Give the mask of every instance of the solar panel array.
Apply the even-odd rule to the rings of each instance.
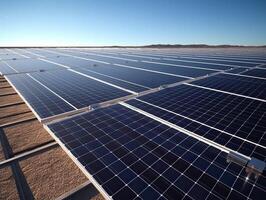
[[[266,192],[265,164],[266,160],[266,51],[262,49],[131,49],[119,48],[115,49],[29,48],[27,49],[0,49],[0,71],[29,106],[48,131],[103,195],[108,199],[252,199],[263,199]]]

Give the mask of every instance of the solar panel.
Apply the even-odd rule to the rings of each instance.
[[[262,160],[265,160],[266,150],[262,147],[257,145],[252,142],[246,141],[245,139],[233,134],[229,132],[224,131],[211,126],[205,123],[198,122],[192,118],[165,110],[165,109],[157,107],[142,101],[134,99],[127,102],[127,103],[136,107],[137,108],[152,114],[183,128],[207,139],[210,141],[213,141],[221,145],[229,148],[251,157],[255,157]]]
[[[141,85],[131,82],[110,76],[104,74],[98,73],[93,71],[88,68],[80,68],[75,70],[78,71],[90,76],[94,77],[107,82],[110,83],[111,83],[129,90],[136,92],[143,92],[143,91],[151,89],[151,88]]]
[[[74,110],[74,108],[72,107],[64,101],[49,90],[38,83],[31,78],[26,74],[18,74],[16,75],[12,75],[6,76],[9,81],[14,87],[28,103],[32,108],[38,116],[40,118],[45,118],[53,115],[60,114],[65,112]]]
[[[185,59],[181,58],[163,58],[165,59],[158,61],[161,63],[173,64],[178,65],[182,65],[196,67],[209,69],[220,70],[226,70],[231,68],[232,67],[228,64],[229,65],[214,65],[219,63],[215,62],[212,62],[208,63],[208,61],[204,60]],[[215,64],[212,64],[213,63]]]
[[[266,78],[266,69],[253,69],[251,70],[250,70],[241,74],[251,76],[257,77]]]
[[[225,199],[248,199],[246,198],[256,199],[262,196],[265,190],[265,185],[256,184],[252,179],[246,180],[244,169],[236,164],[226,162],[226,153],[216,149],[148,117],[119,105],[110,107],[74,117],[48,126],[55,136],[71,155],[77,158],[75,160],[97,186],[108,197],[115,199],[198,199],[216,199],[220,198]]]
[[[41,49],[43,48],[38,49],[32,48],[33,49],[28,49],[28,51],[37,55],[43,56],[47,58],[57,57],[58,55],[55,54],[47,51],[45,50],[50,50],[49,48],[47,49]]]
[[[177,66],[170,66],[162,64],[154,63],[141,62],[135,63],[137,62],[130,62],[130,61],[126,64],[129,66],[130,66],[142,69],[154,70],[157,71],[167,73],[184,76],[193,77],[193,78],[217,72],[218,71],[213,70],[201,69],[190,68],[189,66],[185,67]]]
[[[8,66],[6,63],[7,62],[1,61],[0,62],[0,71],[1,75],[7,74],[16,73],[16,71]]]
[[[85,68],[100,64],[97,62],[95,62],[91,60],[82,59],[78,59],[73,57],[65,56],[63,56],[59,54],[58,57],[50,57],[45,59],[47,60],[61,64],[68,66],[72,68]]]
[[[219,74],[208,78],[199,80],[192,83],[193,85],[197,85],[224,91],[231,92],[237,94],[244,95],[250,97],[254,97],[256,98],[265,100],[266,98],[266,84],[265,80],[249,77],[239,75],[223,74]]]
[[[247,70],[249,70],[249,68],[235,68],[229,71],[227,71],[227,73],[238,74],[240,74],[246,71]]]
[[[262,62],[266,55],[261,51],[252,50],[248,51],[231,49],[205,49],[199,50],[189,49],[62,49],[47,48],[43,49],[26,49],[26,51],[15,49],[14,55],[22,57],[25,59],[0,61],[0,73],[18,73],[6,76],[8,80],[19,93],[41,121],[49,132],[103,195],[108,199],[255,199],[264,199],[266,187],[265,167],[266,155],[266,124],[265,81],[260,68],[248,69]],[[230,71],[231,65],[242,65]],[[189,56],[180,60],[179,56]],[[10,66],[2,64],[7,61]],[[179,59],[171,59],[175,55]],[[228,70],[227,74],[220,70]],[[228,73],[240,73],[236,75]]]
[[[12,69],[14,70],[10,73],[14,73],[15,70],[16,73],[27,72],[37,71],[44,70],[56,70],[65,69],[54,64],[45,62],[41,60],[35,59],[20,59],[18,60],[9,60],[4,62],[8,63],[6,65],[10,66],[11,70]],[[7,70],[5,74],[7,74],[9,73]]]
[[[98,103],[118,98],[125,96],[130,95],[130,93],[107,84],[92,79],[73,72],[68,70],[59,71],[32,73],[30,75],[37,80],[49,88],[68,102],[77,108],[80,108],[92,105]]]
[[[182,58],[184,57],[180,58],[181,60],[192,61],[201,62],[205,62],[206,64],[209,63],[213,63],[227,65],[229,67],[237,66],[246,67],[254,67],[259,64],[258,63],[254,63],[244,62],[233,60],[235,61],[221,60],[217,60],[210,58],[206,57],[206,59],[202,58],[192,58],[194,59],[186,58]]]
[[[266,118],[265,114],[266,108],[265,102],[254,100],[232,95],[186,85],[181,85],[172,88],[168,88],[159,92],[146,95],[139,98],[139,99],[179,114],[218,129],[232,134],[253,142],[266,146],[266,140],[265,132],[266,128],[265,124]]]
[[[7,51],[6,53],[0,55],[0,60],[6,60],[19,59],[23,59],[23,57],[18,55],[19,54],[12,53]]]
[[[133,83],[146,87],[150,88],[154,88],[158,87],[162,85],[170,84],[186,80],[186,78],[174,76],[163,74],[146,71],[124,67],[115,66],[111,65],[98,64],[98,65],[94,67],[91,67],[85,68],[94,72],[95,72],[106,75],[116,78],[120,79]],[[82,71],[80,72],[86,73],[86,70],[81,69],[77,69],[77,71]]]
[[[190,77],[196,77],[217,72],[216,70],[191,68],[188,66],[183,67],[181,66],[169,66],[161,64],[140,62],[127,61],[116,59],[117,60],[112,59],[112,64],[124,65],[124,67],[131,67],[144,70],[149,70],[176,75]],[[111,60],[107,58],[98,59],[100,58],[91,57],[81,54],[73,54],[73,56],[78,56],[85,59],[75,58],[75,57],[53,58],[49,58],[49,60],[75,68],[79,67],[84,68],[96,65],[100,65]],[[71,55],[71,52],[67,52],[68,55]],[[94,62],[96,61],[101,61],[99,62]]]

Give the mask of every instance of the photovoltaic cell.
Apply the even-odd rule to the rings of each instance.
[[[60,114],[69,111],[74,110],[75,109],[55,95],[50,91],[35,81],[26,74],[18,74],[16,75],[12,75],[6,76],[8,79],[13,85],[20,93],[31,106],[34,110],[39,116],[40,118],[44,118],[49,117],[53,115]]]
[[[116,78],[120,79],[140,85],[145,86],[143,87],[155,88],[161,86],[161,85],[170,84],[186,80],[186,78],[179,77],[168,75],[139,70],[137,69],[133,69],[125,67],[121,67],[117,66],[100,64],[95,67],[86,68],[88,69],[95,72],[110,76]],[[86,70],[82,70],[82,72],[86,73]]]
[[[170,58],[172,59],[162,60],[161,60],[158,62],[165,63],[180,65],[191,66],[196,67],[209,69],[224,70],[230,69],[232,67],[229,65],[219,65],[211,64],[207,62],[206,61],[206,60],[200,62],[204,62],[202,63],[197,63],[197,59],[196,61],[193,59],[188,59],[178,58],[178,60],[176,59],[177,60]],[[212,62],[210,63],[214,63],[216,62]]]
[[[185,76],[194,77],[194,78],[197,77],[213,73],[218,72],[214,70],[212,70],[198,69],[186,67],[172,66],[168,66],[168,65],[153,63],[137,62],[130,62],[130,60],[127,64],[127,65],[139,68],[145,69],[158,71],[173,74]]]
[[[80,108],[92,105],[98,103],[130,95],[130,93],[114,87],[86,77],[67,70],[61,70],[59,71],[43,72],[31,73],[32,78],[33,77],[59,95],[71,104],[75,106],[76,108]]]
[[[220,74],[213,76],[203,79],[195,81],[192,84],[206,87],[224,91],[230,92],[238,94],[261,99],[266,99],[266,81],[264,80],[250,77],[246,77],[228,74]]]
[[[229,71],[226,72],[228,73],[237,74],[241,74],[250,68],[235,68]]]
[[[13,53],[7,51],[6,53],[2,54],[0,54],[0,60],[6,60],[19,59],[23,59],[25,58],[17,54]]]
[[[150,89],[150,88],[136,84],[132,83],[129,82],[124,80],[115,78],[107,75],[97,73],[97,72],[92,71],[87,68],[86,69],[82,68],[78,68],[80,69],[75,69],[76,71],[81,72],[85,74],[96,78],[121,87],[135,92],[142,92],[146,90]]]
[[[48,125],[48,127],[77,160],[87,171],[104,191],[107,195],[113,199],[248,199],[262,199],[266,186],[262,184],[265,179],[263,175],[256,181],[252,179],[246,180],[246,175],[243,168],[233,163],[226,163],[226,153],[216,149],[143,115],[119,105],[115,105],[107,108],[101,109],[53,124]]]
[[[190,61],[203,62],[207,63],[211,63],[222,64],[227,65],[232,67],[233,66],[250,67],[254,67],[259,64],[255,63],[250,63],[238,61],[234,61],[233,63],[233,61],[223,60],[208,60],[208,57],[206,61],[206,59],[197,58],[199,59],[192,58],[194,59],[187,58],[183,58],[183,57],[179,59]]]
[[[112,59],[112,64],[121,64],[142,69],[151,70],[178,75],[192,77],[196,77],[217,72],[216,70],[204,69],[196,69],[187,67],[169,66],[161,64],[147,63],[141,62],[123,61],[115,59]],[[65,58],[50,58],[48,59],[74,68],[79,67],[80,67],[84,68],[89,67],[96,65],[101,65],[101,63],[93,61],[87,60],[71,57],[67,57]],[[89,59],[94,59],[100,61],[107,62],[111,60],[107,58],[103,58],[99,59],[98,57],[88,55],[80,54],[75,54],[68,52],[67,53],[67,54],[81,57]]]
[[[262,160],[266,160],[266,149],[255,144],[246,141],[233,135],[211,127],[212,126],[205,125],[197,122],[192,119],[188,118],[184,116],[172,113],[169,111],[164,110],[139,100],[134,99],[127,102],[127,103],[137,108],[152,114],[176,125],[198,135],[231,149],[243,154],[251,157],[255,157]]]
[[[140,97],[139,99],[163,108],[173,112],[190,118],[197,121],[226,132],[261,145],[265,147],[266,145],[266,137],[265,132],[266,128],[265,124],[266,118],[265,114],[266,110],[266,104],[263,102],[242,97],[227,94],[209,90],[186,85],[181,85],[172,88],[168,88],[155,93],[150,94]]]
[[[246,72],[240,74],[247,75],[257,77],[266,78],[266,69],[253,69]],[[263,81],[266,82],[266,80]]]
[[[14,73],[16,73],[16,71],[9,67],[5,62],[1,61],[0,62],[0,71],[1,75],[9,74]]]
[[[66,56],[66,57],[60,55],[59,57],[51,57],[47,58],[47,60],[61,64],[65,65],[72,68],[83,68],[90,67],[96,64],[100,64],[99,63],[87,60],[84,60],[76,58]]]
[[[58,66],[54,64],[45,62],[41,60],[35,59],[20,59],[18,60],[10,60],[6,61],[17,73],[26,72],[38,71],[43,70],[58,70],[65,69],[65,68]]]

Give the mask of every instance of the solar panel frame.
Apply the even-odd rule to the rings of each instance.
[[[242,73],[240,74],[251,76],[257,77],[264,78],[266,79],[266,69],[265,69],[255,68],[257,69],[253,69]]]
[[[205,87],[223,91],[229,92],[237,94],[244,95],[248,97],[253,97],[259,99],[266,100],[266,81],[262,79],[255,78],[242,76],[240,75],[234,75],[225,73],[221,73],[204,79],[193,81],[191,84]]]
[[[30,108],[38,119],[40,121],[44,118],[49,117],[53,115],[56,115],[75,110],[75,109],[50,91],[35,81],[26,74],[18,74],[14,75],[11,75],[5,76],[8,82],[9,82],[19,95]]]
[[[179,198],[187,197],[194,199],[198,199],[196,195],[201,194],[203,198],[209,196],[218,198],[225,194],[229,198],[233,198],[233,194],[241,197],[241,193],[229,189],[234,187],[239,189],[239,185],[235,184],[236,181],[245,181],[245,174],[244,169],[233,163],[230,164],[226,162],[226,155],[218,150],[207,145],[201,146],[201,142],[186,135],[157,122],[153,125],[154,121],[133,111],[118,105],[113,106],[74,117],[74,118],[51,124],[46,127],[49,131],[59,142],[67,152],[82,169],[85,173],[107,198],[118,199],[125,198],[132,199],[136,197],[146,199],[153,196],[157,199],[162,199],[174,197]],[[215,180],[219,180],[215,185],[208,182],[204,182],[204,178]],[[253,180],[245,185],[251,192],[254,182]],[[138,145],[134,143],[137,139],[147,145],[142,150],[142,145]],[[77,138],[86,138],[87,142],[81,146],[80,142],[85,141]],[[259,192],[265,189],[263,185],[257,186]],[[160,159],[154,153],[164,152]],[[158,143],[158,152],[152,142]],[[220,192],[221,186],[228,191]],[[203,174],[197,174],[199,169],[202,169]],[[75,136],[70,137],[69,134],[79,134]],[[139,188],[141,185],[145,186],[144,190]],[[175,138],[173,143],[170,139]],[[198,158],[199,149],[201,149],[200,153]],[[142,126],[137,126],[139,122]],[[207,163],[203,164],[204,159]],[[137,159],[139,155],[141,160]],[[79,127],[78,131],[75,126]],[[234,181],[229,181],[233,178]],[[164,137],[171,137],[167,139]]]
[[[53,71],[31,73],[29,74],[33,77],[52,90],[78,109],[90,106],[91,105],[127,96],[133,94],[126,91],[114,87],[81,75],[68,70],[64,70],[62,71]]]
[[[218,129],[218,130],[225,131],[231,134],[239,137],[265,146],[265,134],[262,130],[266,130],[265,125],[262,124],[265,119],[264,113],[265,107],[265,103],[245,98],[203,89],[187,85],[180,85],[175,87],[166,89],[158,92],[150,94],[137,98],[141,100],[152,104],[189,118]],[[256,137],[252,136],[256,133]],[[254,126],[252,130],[249,129]],[[246,105],[250,105],[247,108]],[[264,138],[263,140],[259,138]],[[265,160],[264,156],[263,160]]]

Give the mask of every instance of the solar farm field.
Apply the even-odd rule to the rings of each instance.
[[[171,49],[149,48],[1,48],[0,53],[0,74],[4,76],[29,107],[50,134],[105,198],[119,200],[128,199],[197,199],[265,199],[266,189],[266,48],[181,48]]]

